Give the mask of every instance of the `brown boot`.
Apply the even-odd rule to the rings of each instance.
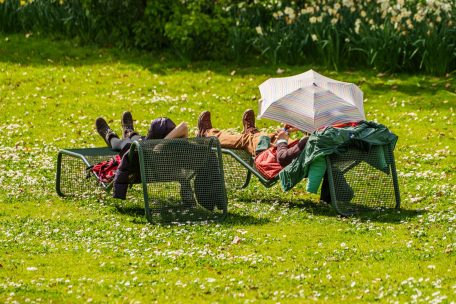
[[[125,111],[122,115],[121,119],[121,123],[123,132],[123,139],[127,138],[131,138],[133,135],[137,135],[138,133],[134,131],[133,120],[131,113],[127,111]]]
[[[247,134],[254,134],[259,132],[255,125],[255,115],[253,110],[251,109],[247,109],[243,114],[242,123],[243,121],[243,128],[244,128],[242,133]]]
[[[212,129],[211,116],[210,112],[209,111],[205,111],[201,113],[198,119],[198,130],[197,137],[205,137],[206,132],[210,129]]]
[[[99,134],[105,141],[109,148],[111,146],[110,140],[113,138],[119,138],[117,134],[109,127],[105,119],[104,119],[100,117],[98,118],[97,118],[95,123],[96,129]]]

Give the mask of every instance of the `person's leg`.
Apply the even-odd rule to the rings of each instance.
[[[252,156],[256,155],[255,151],[259,140],[259,138],[262,134],[258,132],[250,132],[256,130],[256,128],[250,124],[243,134],[230,134],[224,131],[221,131],[212,127],[210,111],[205,111],[200,114],[198,121],[198,137],[207,137],[214,136],[218,138],[222,147],[226,148],[235,149],[243,149],[249,152]],[[249,110],[245,112],[253,113],[253,111]]]
[[[131,142],[142,140],[144,137],[140,135],[137,133],[134,134],[134,135],[130,137]]]
[[[131,138],[136,135],[138,135],[138,134],[134,129],[134,124],[133,120],[132,115],[129,111],[125,111],[122,115],[121,119],[121,123],[123,132],[123,139],[127,138]]]
[[[95,123],[96,129],[99,134],[104,140],[106,143],[108,147],[112,147],[110,143],[112,139],[119,139],[119,138],[115,132],[109,127],[105,119],[104,119],[100,117],[98,118],[97,118]]]
[[[187,207],[191,207],[195,205],[195,200],[192,187],[189,179],[183,179],[179,181],[180,185],[180,193],[183,204]]]
[[[247,151],[253,156],[255,156],[255,152],[259,139],[262,134],[258,133],[250,134],[252,133],[240,134],[230,134],[224,131],[213,128],[206,131],[205,136],[207,137],[214,136],[218,138],[222,147],[232,149],[242,149]]]
[[[115,151],[121,151],[127,144],[131,144],[132,142],[132,140],[128,138],[124,139],[115,138],[111,138],[110,141],[111,148]]]

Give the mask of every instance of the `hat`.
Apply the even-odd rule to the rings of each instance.
[[[147,133],[146,139],[162,139],[166,137],[176,126],[174,122],[170,119],[166,117],[161,117],[153,120],[151,123],[148,134]]]

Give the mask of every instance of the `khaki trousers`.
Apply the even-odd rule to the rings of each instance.
[[[257,155],[255,152],[259,141],[259,137],[265,135],[271,137],[271,145],[275,138],[276,134],[266,134],[259,132],[252,134],[251,133],[245,134],[230,134],[225,131],[222,131],[214,128],[208,130],[205,135],[208,137],[213,136],[217,137],[220,143],[223,148],[236,149],[242,149],[248,152],[253,156]]]

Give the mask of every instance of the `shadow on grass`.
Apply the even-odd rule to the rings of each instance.
[[[156,217],[154,222],[157,223],[171,225],[177,225],[181,223],[196,223],[211,222],[218,223],[225,226],[228,225],[238,224],[243,225],[263,225],[271,221],[270,220],[249,215],[243,215],[229,212],[225,218],[220,212],[211,212],[203,210],[201,209],[194,209],[193,214],[183,213],[171,217],[166,215],[164,216]],[[114,206],[119,213],[133,217],[132,223],[144,224],[147,223],[144,207],[138,206],[117,206]]]
[[[275,75],[277,66],[265,63],[254,58],[239,64],[234,64],[230,61],[201,61],[193,62],[179,58],[171,53],[158,53],[135,50],[126,51],[114,48],[100,48],[92,45],[80,46],[75,42],[70,40],[59,40],[36,36],[32,36],[27,39],[21,35],[8,35],[8,41],[0,45],[0,62],[33,66],[76,66],[123,63],[140,66],[155,74],[166,75],[178,70],[197,72],[211,71],[223,75],[230,75],[232,71],[236,69],[236,76],[249,75]],[[373,91],[379,94],[389,93],[394,85],[382,84],[371,84],[370,79],[378,79],[377,72],[367,69],[362,70],[355,73],[349,69],[340,71],[336,73],[326,68],[309,64],[311,65],[294,66],[280,65],[287,71],[281,76],[293,75],[313,68],[331,77],[333,73],[337,79],[343,77],[346,81],[353,82],[359,85],[365,84]],[[418,96],[422,93],[434,93],[443,88],[445,83],[454,81],[454,77],[447,78],[433,79],[427,76],[421,75],[415,81],[420,85],[397,85],[396,91],[413,96]],[[417,74],[390,75],[390,79],[401,80],[405,80],[411,77],[416,78]],[[385,83],[389,80],[388,76],[384,75],[381,82]],[[4,40],[7,35],[1,34],[0,39]]]
[[[387,209],[380,211],[369,211],[367,210],[359,214],[351,216],[359,219],[362,221],[380,222],[389,223],[400,223],[403,221],[425,214],[427,212],[424,210],[419,210],[403,209]]]
[[[367,221],[385,223],[395,223],[399,224],[403,221],[425,214],[425,210],[396,209],[394,208],[379,209],[363,207],[364,208],[357,213],[350,216],[341,216],[330,204],[323,202],[318,202],[308,199],[294,201],[290,201],[285,199],[276,199],[270,200],[260,200],[260,202],[272,205],[277,204],[293,209],[299,209],[304,210],[310,214],[320,216],[346,218],[355,218],[363,221]],[[250,203],[247,201],[240,201],[244,203]]]
[[[442,99],[437,97],[444,91],[452,92],[451,85],[447,90],[445,87],[447,83],[455,82],[455,78],[449,78],[442,81],[431,81],[430,79],[420,80],[416,84],[404,83],[397,85],[383,83],[379,84],[366,84],[367,88],[371,91],[369,95],[382,95],[391,93],[391,97],[398,97],[397,93],[404,94],[407,98],[403,97],[403,99],[407,99],[408,103],[407,106],[417,109],[422,109],[431,110],[435,109],[442,110],[448,110],[455,105],[451,102],[443,103]],[[423,95],[427,97],[428,102],[422,102]],[[400,97],[395,101],[400,103],[402,97]]]
[[[0,44],[0,62],[4,62],[26,66],[66,66],[75,67],[91,65],[108,64],[115,64],[119,63],[140,66],[155,74],[165,75],[178,70],[197,72],[211,71],[219,74],[230,75],[234,68],[241,68],[236,73],[238,76],[243,74],[242,67],[250,69],[244,74],[269,74],[274,73],[276,68],[268,65],[253,62],[253,67],[251,62],[247,60],[244,64],[235,65],[231,62],[225,61],[225,63],[214,61],[201,61],[193,62],[180,58],[173,54],[168,52],[149,52],[137,50],[122,50],[115,48],[102,48],[92,45],[79,46],[75,41],[67,40],[60,40],[37,36],[32,36],[26,39],[24,36],[18,34],[10,35],[0,34],[0,41],[5,42]]]

